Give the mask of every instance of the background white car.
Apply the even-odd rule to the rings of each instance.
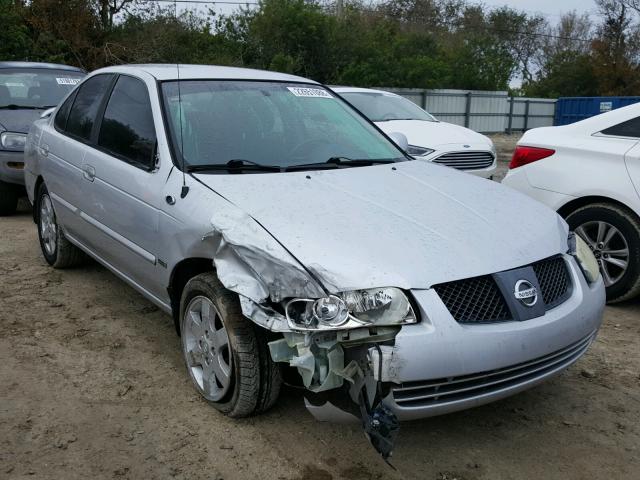
[[[606,113],[566,126],[538,128],[528,131],[518,143],[511,162],[509,171],[503,183],[525,193],[546,204],[566,218],[571,228],[587,242],[597,257],[607,290],[607,298],[611,303],[632,298],[640,292],[640,166],[640,103]]]
[[[333,87],[332,89],[359,110],[387,134],[398,132],[406,135],[409,145],[408,153],[412,156],[466,171],[485,178],[491,178],[496,168],[496,151],[491,139],[470,129],[438,120],[433,116],[406,98],[386,91],[352,87]]]

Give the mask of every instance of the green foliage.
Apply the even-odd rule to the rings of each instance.
[[[346,0],[340,11],[326,0],[261,0],[257,8],[246,7],[224,16],[184,11],[176,17],[174,7],[141,0],[0,0],[0,60],[20,59],[66,63],[90,69],[118,63],[173,62],[243,66],[284,72],[304,76],[329,84],[381,87],[448,88],[487,90],[507,90],[513,79],[521,79],[523,83],[519,93],[538,96],[583,95],[637,93],[640,88],[640,32],[632,10],[624,6],[623,0],[595,0],[602,16],[600,24],[594,29],[588,17],[571,13],[564,16],[558,26],[550,26],[544,18],[507,7],[492,8],[467,0],[386,0],[373,6],[354,0]]]
[[[25,60],[32,47],[32,43],[27,26],[24,19],[24,8],[21,3],[11,0],[0,0],[0,41],[0,59],[7,60]]]

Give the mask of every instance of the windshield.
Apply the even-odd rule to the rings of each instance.
[[[326,162],[333,158],[368,160],[405,160],[401,151],[343,101],[321,86],[278,82],[252,81],[181,80],[179,93],[177,81],[163,82],[162,89],[165,109],[177,158],[183,155],[186,166],[211,165],[223,165],[230,161],[252,162],[286,168],[296,165]],[[182,130],[179,124],[182,117]]]
[[[344,98],[353,105],[365,115],[373,122],[379,122],[395,120],[408,120],[437,121],[434,117],[409,100],[405,98],[392,94],[388,94],[375,92],[350,92],[341,94]]]
[[[80,72],[65,70],[29,68],[9,68],[0,70],[0,107],[13,106],[31,108],[49,108],[57,105],[63,98],[86,74]]]

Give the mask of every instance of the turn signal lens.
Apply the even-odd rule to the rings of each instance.
[[[509,165],[510,170],[521,166],[526,165],[551,156],[555,153],[555,150],[543,148],[524,146],[517,146],[515,150],[511,161]]]

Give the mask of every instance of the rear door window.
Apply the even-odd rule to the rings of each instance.
[[[108,89],[114,75],[106,74],[94,76],[81,85],[67,119],[65,131],[70,135],[83,140],[90,141],[93,127],[104,96]]]
[[[122,75],[118,79],[107,104],[101,124],[98,145],[104,150],[125,161],[147,169],[153,168],[156,137],[152,111],[147,87],[141,80],[128,76]]]
[[[600,132],[605,135],[624,137],[640,138],[640,116],[635,118],[621,123],[608,128]]]

